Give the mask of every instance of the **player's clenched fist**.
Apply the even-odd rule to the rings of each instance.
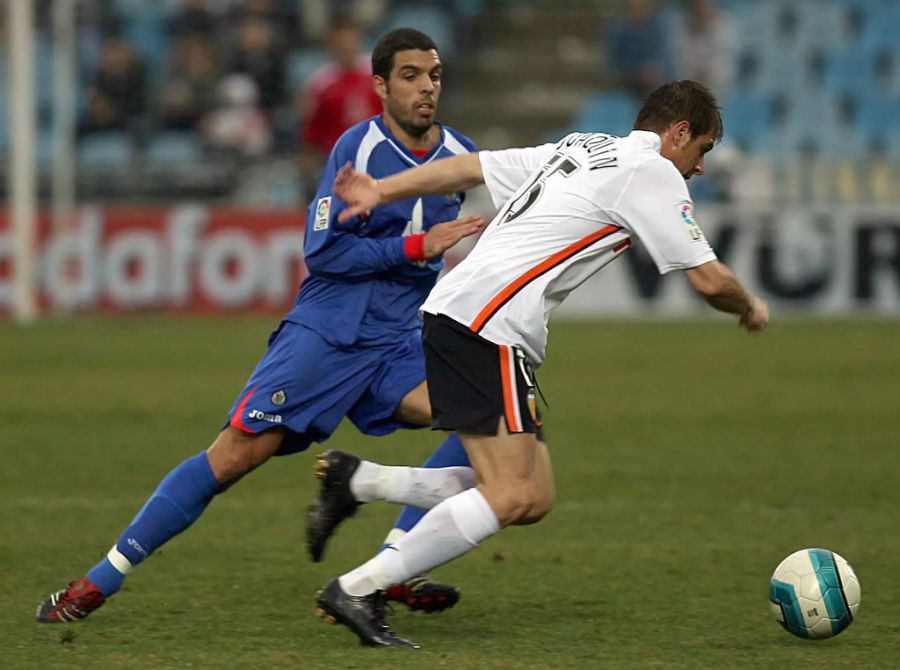
[[[739,324],[749,332],[760,332],[767,326],[769,318],[769,312],[767,303],[757,298],[753,298],[751,302],[750,306],[742,316]]]
[[[467,216],[448,222],[436,224],[425,234],[423,250],[424,256],[429,259],[439,256],[463,238],[481,232],[485,226],[485,220],[478,216]]]

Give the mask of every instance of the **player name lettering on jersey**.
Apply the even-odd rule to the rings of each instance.
[[[607,134],[597,133],[572,133],[560,142],[560,147],[582,147],[588,155],[589,170],[593,170],[616,167],[618,159],[616,152],[616,137]]]

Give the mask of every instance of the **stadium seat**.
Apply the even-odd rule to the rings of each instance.
[[[881,89],[885,94],[900,95],[900,42],[895,47],[886,49],[882,52],[884,59],[884,71],[879,71],[879,81]]]
[[[796,38],[798,45],[808,48],[827,46],[828,50],[844,44],[848,38],[843,11],[837,3],[820,2],[816,0],[796,0],[800,11]]]
[[[843,94],[855,96],[868,94],[876,84],[876,68],[872,53],[866,50],[861,49],[856,45],[851,45],[846,48],[829,53],[826,64],[825,75],[825,85],[831,91]]]
[[[768,131],[757,136],[751,148],[756,151],[775,157],[786,157],[793,153],[808,151],[822,153],[830,135],[838,135],[849,130],[842,113],[841,102],[837,96],[824,92],[800,91],[783,90],[773,97],[773,114],[772,123]],[[776,98],[782,101],[783,109],[780,113],[774,115]],[[726,141],[732,133],[726,116]]]
[[[888,130],[900,128],[900,97],[890,97],[872,94],[859,97],[856,101],[857,107],[854,123],[854,128],[870,143],[877,142]]]
[[[641,102],[633,95],[610,91],[592,94],[582,109],[577,119],[577,129],[583,131],[606,132],[621,136],[627,135],[633,127],[636,114]]]
[[[822,133],[818,138],[818,147],[822,155],[831,158],[838,158],[846,160],[859,160],[864,159],[871,146],[867,139],[852,128],[844,128],[840,132]]]
[[[866,50],[874,50],[887,47],[896,47],[900,38],[900,8],[895,1],[874,7],[868,7],[863,22],[860,39]]]
[[[786,126],[807,127],[814,126],[814,131],[825,132],[839,128],[850,120],[844,117],[840,97],[829,91],[821,92],[816,93],[794,94],[790,99],[785,121]]]
[[[758,69],[754,87],[761,92],[770,92],[780,89],[789,89],[795,91],[800,91],[809,87],[814,79],[812,66],[813,52],[804,45],[794,44],[787,46],[780,46],[778,42],[773,42],[760,51],[758,55]]]
[[[748,90],[737,90],[729,95],[724,101],[723,114],[726,141],[734,140],[746,149],[751,149],[760,138],[769,131],[772,123],[772,103],[768,98],[761,94]]]
[[[92,170],[112,170],[128,168],[132,160],[132,146],[127,134],[120,132],[106,132],[87,136],[80,141],[77,150],[77,160],[79,169]]]
[[[753,2],[742,2],[726,9],[732,20],[733,24],[738,28],[736,32],[739,50],[758,50],[761,44],[771,43],[775,38],[777,32],[778,10],[776,3],[768,2],[761,3]]]
[[[886,150],[888,157],[897,162],[900,162],[900,129],[895,127],[894,131],[883,138],[883,145]]]
[[[821,154],[824,150],[822,136],[812,128],[806,128],[794,126],[783,128],[774,128],[768,133],[760,137],[753,148],[760,155],[779,160],[795,158],[808,153]]]
[[[202,162],[203,158],[203,143],[195,133],[187,132],[168,131],[159,133],[151,138],[147,145],[145,153],[145,160],[147,167],[154,169],[166,169],[177,168]]]

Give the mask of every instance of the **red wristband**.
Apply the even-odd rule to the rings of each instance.
[[[419,261],[426,260],[424,253],[424,243],[425,233],[410,235],[404,238],[404,251],[408,260],[413,261]]]

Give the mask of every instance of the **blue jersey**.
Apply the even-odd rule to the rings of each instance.
[[[406,199],[378,207],[366,217],[357,217],[344,224],[337,223],[337,216],[346,205],[332,194],[337,170],[349,162],[359,172],[382,178],[433,160],[474,151],[475,147],[469,138],[446,126],[439,126],[441,141],[426,155],[419,159],[394,137],[379,115],[356,125],[344,133],[331,152],[315,197],[308,207],[305,235],[304,253],[309,274],[302,284],[294,307],[284,320],[307,326],[332,345],[381,344],[395,340],[400,334],[420,328],[418,310],[432,288],[443,265],[442,257],[424,261],[410,261],[405,254],[404,236],[426,232],[434,225],[457,218],[465,194],[459,193]]]

